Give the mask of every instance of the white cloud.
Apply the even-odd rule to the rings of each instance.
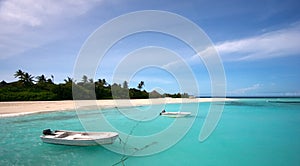
[[[19,53],[57,39],[61,36],[61,30],[67,28],[63,25],[67,20],[69,18],[73,18],[80,15],[84,14],[96,5],[99,0],[80,0],[76,1],[68,0],[44,0],[40,1],[28,0],[21,1],[17,0],[5,0],[0,3],[0,48],[1,54],[0,58],[2,59]]]
[[[296,91],[298,92],[287,92],[282,95],[286,96],[300,96],[300,91]]]
[[[83,14],[89,10],[94,4],[93,2],[98,2],[94,0],[79,0],[75,1],[67,0],[56,0],[58,1],[48,0],[39,1],[31,0],[22,1],[16,0],[7,0],[2,2],[0,10],[0,20],[4,22],[9,23],[25,25],[34,27],[39,26],[50,20],[54,18],[52,17],[62,18],[70,16],[74,16]]]
[[[287,56],[299,54],[300,56],[300,23],[298,23],[288,28],[270,32],[261,35],[243,39],[231,41],[226,41],[216,45],[215,47],[219,52],[224,61],[232,61],[253,60]]]

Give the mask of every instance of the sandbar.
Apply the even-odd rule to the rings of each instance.
[[[115,100],[87,100],[75,101],[71,100],[65,101],[28,101],[6,102],[0,102],[0,118],[5,117],[20,116],[29,114],[42,113],[57,111],[69,111],[67,110],[73,111],[77,108],[87,108],[91,106],[97,105],[97,107],[103,109],[107,108],[122,107],[128,107],[141,106],[155,104],[159,104],[182,103],[191,103],[206,102],[227,101],[236,99],[224,98],[159,98],[157,99],[147,99]]]

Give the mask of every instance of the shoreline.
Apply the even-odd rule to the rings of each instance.
[[[22,101],[4,102],[0,102],[0,118],[10,117],[21,116],[32,114],[45,113],[63,111],[74,111],[77,109],[87,109],[92,106],[97,106],[101,109],[105,109],[119,107],[119,108],[126,107],[147,106],[145,105],[160,104],[192,103],[209,102],[218,102],[237,100],[239,99],[225,98],[159,98],[157,99],[133,99],[103,100],[80,100],[76,102],[72,100],[60,101]]]

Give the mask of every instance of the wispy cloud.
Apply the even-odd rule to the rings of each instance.
[[[247,87],[234,90],[229,92],[230,95],[244,95],[251,92],[252,91],[256,90],[262,87],[262,85],[257,83],[258,84],[255,84],[251,86]]]
[[[282,95],[287,96],[300,96],[300,91],[295,91],[297,92],[286,92]]]
[[[92,8],[100,0],[81,0],[77,1],[65,0],[58,1],[48,0],[39,1],[29,0],[24,1],[12,0],[5,0],[0,3],[0,43],[1,59],[11,56],[54,40],[58,38],[61,34],[57,31],[62,28],[62,24],[66,22],[68,18],[72,18],[84,14]]]
[[[7,0],[1,3],[0,14],[0,18],[1,22],[4,22],[17,25],[25,25],[34,27],[43,25],[49,21],[53,21],[53,19],[61,19],[72,16],[77,16],[83,14],[95,5],[95,2],[97,2],[100,0],[80,0],[76,1],[66,0],[55,1],[51,0],[46,0],[35,2],[37,1],[31,0],[22,1],[14,0]]]
[[[288,56],[293,55],[300,54],[300,49],[299,45],[300,41],[300,23],[297,23],[292,26],[288,28],[265,33],[261,35],[237,40],[230,41],[226,41],[215,45],[215,47],[219,52],[224,61],[238,61],[251,60],[266,59],[270,58]]]

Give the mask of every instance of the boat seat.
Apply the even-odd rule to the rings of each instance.
[[[59,138],[63,138],[68,136],[68,133],[66,132],[62,132],[64,133],[59,134],[56,136],[54,137]]]
[[[76,135],[72,135],[68,136],[68,139],[78,139],[82,138],[82,134],[74,134]]]

